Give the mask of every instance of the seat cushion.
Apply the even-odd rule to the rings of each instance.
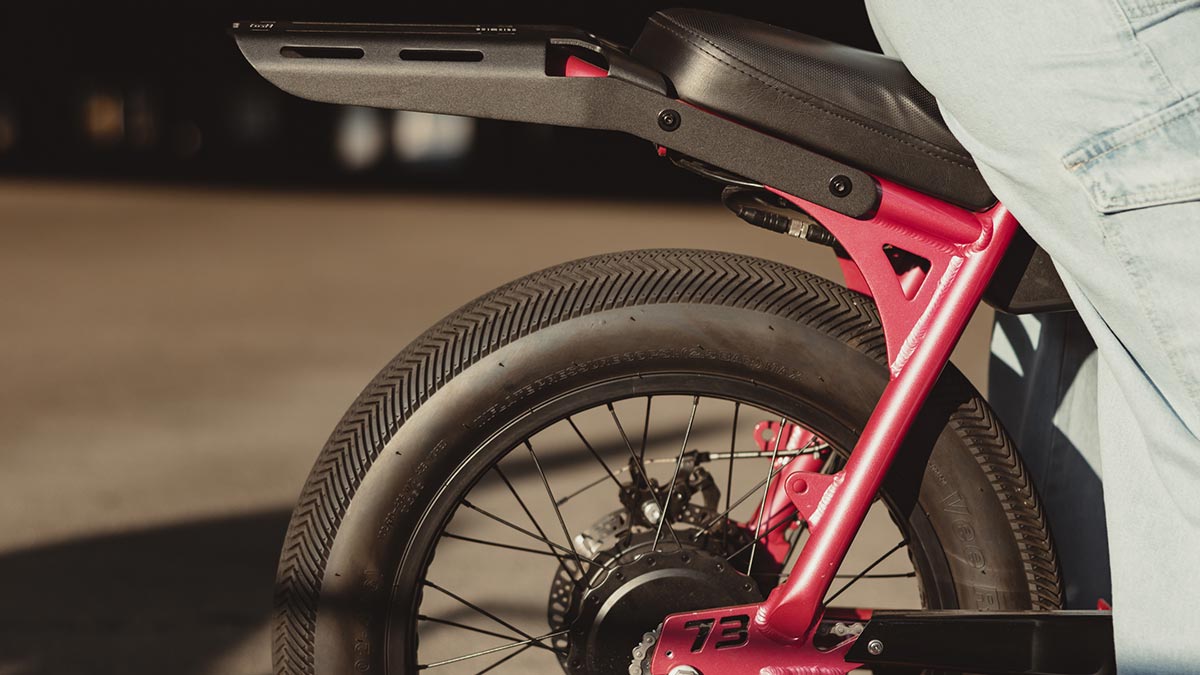
[[[680,99],[739,121],[856,167],[967,208],[982,209],[996,202],[970,157],[945,126],[933,96],[918,83],[899,60],[746,19],[701,10],[675,9],[653,14],[633,50],[633,57],[663,73],[671,81]]]

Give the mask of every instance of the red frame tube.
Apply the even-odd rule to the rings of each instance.
[[[1006,208],[999,204],[984,212],[970,212],[880,178],[881,202],[875,215],[865,220],[855,220],[786,193],[775,192],[811,214],[836,236],[851,257],[878,306],[886,340],[891,378],[843,470],[832,476],[812,472],[810,467],[794,460],[778,479],[812,531],[788,579],[760,605],[695,612],[667,617],[652,665],[654,675],[665,675],[674,667],[685,663],[705,672],[758,673],[760,667],[783,663],[820,669],[822,673],[848,672],[856,666],[840,658],[849,642],[831,651],[820,652],[810,643],[813,629],[827,612],[822,602],[912,422],[938,378],[1019,225]],[[684,628],[687,621],[738,619],[749,611],[754,616],[738,649],[690,651],[692,632]],[[884,246],[900,248],[930,261],[923,279],[911,274],[896,275]]]

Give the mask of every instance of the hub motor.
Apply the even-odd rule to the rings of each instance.
[[[671,541],[660,545],[658,550],[650,550],[651,540],[636,547],[640,553],[607,551],[611,560],[626,560],[600,571],[592,587],[574,597],[568,612],[560,615],[560,626],[571,628],[564,642],[569,655],[563,661],[564,670],[573,675],[625,674],[629,672],[631,646],[638,644],[645,633],[653,631],[668,614],[717,607],[761,602],[763,597],[754,581],[736,570],[725,558],[701,549],[685,546],[682,551]]]
[[[672,487],[635,480],[618,495],[625,508],[613,511],[573,538],[575,547],[597,563],[581,570],[566,562],[559,565],[552,583],[548,611],[549,624],[553,632],[568,631],[552,640],[564,671],[572,675],[625,675],[630,672],[630,651],[669,614],[725,606],[762,602],[763,596],[759,584],[770,576],[758,579],[745,574],[752,534],[717,513],[718,493],[711,476],[695,463],[695,453],[687,453],[685,467]],[[759,556],[754,573],[778,572],[769,556]],[[667,521],[658,526],[664,511],[658,505],[666,505]]]

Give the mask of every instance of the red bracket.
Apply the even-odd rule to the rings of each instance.
[[[815,530],[819,525],[824,511],[845,479],[844,473],[825,474],[805,471],[795,471],[788,476],[785,483],[786,493],[796,507],[798,512],[807,522],[810,530]]]
[[[881,316],[892,376],[897,377],[929,330],[930,324],[942,306],[967,257],[987,247],[992,239],[994,212],[973,213],[930,198],[917,195],[906,189],[879,178],[885,196],[877,212],[869,219],[857,220],[777,191],[778,195],[796,203],[831,231],[853,261],[843,261],[849,287],[862,291],[867,290],[875,300]],[[898,274],[892,265],[891,251],[898,248],[928,261],[929,269],[923,274],[910,270]]]
[[[729,675],[846,675],[862,664],[846,662],[846,655],[854,641],[853,637],[826,651],[818,650],[811,642],[783,644],[762,633],[753,620],[760,605],[746,605],[670,615],[664,623],[651,665],[651,673],[665,675],[682,666],[689,666],[699,673]],[[851,610],[846,620],[869,620],[869,615]]]

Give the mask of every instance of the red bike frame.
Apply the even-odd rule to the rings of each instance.
[[[653,674],[829,675],[848,672],[858,665],[845,659],[851,649],[860,663],[882,653],[849,637],[832,647],[819,649],[813,639],[823,620],[864,621],[869,611],[824,607],[824,599],[904,439],[1019,227],[1002,204],[975,213],[868,174],[858,168],[678,100],[668,79],[623,51],[578,29],[538,26],[354,26],[267,21],[235,24],[234,34],[243,53],[259,72],[284,90],[318,101],[615,131],[645,139],[688,159],[691,167],[718,179],[737,178],[740,185],[767,186],[827,227],[851,258],[842,262],[848,287],[875,298],[886,342],[890,379],[842,471],[821,474],[821,459],[807,453],[783,460],[748,528],[769,556],[782,563],[788,552],[782,528],[801,516],[811,532],[788,578],[760,604],[671,615],[665,620],[651,664]],[[1065,641],[1064,635],[1098,636],[1111,643],[1111,622],[1039,614],[1035,622],[1053,621],[1050,629],[1033,634],[1030,622],[1006,618],[1016,646]],[[997,633],[985,624],[943,614],[921,623],[929,636],[947,624],[976,631],[968,643],[991,645]],[[775,428],[774,447],[796,450],[813,438],[810,432],[783,424]],[[949,654],[935,668],[978,670],[979,652]],[[468,58],[396,59],[407,50],[427,55],[454,54]],[[887,625],[888,618],[878,614],[863,630]],[[931,663],[925,654],[895,663]],[[895,267],[896,260],[922,263]]]
[[[706,673],[758,675],[763,672],[779,672],[780,664],[797,664],[786,672],[821,674],[847,673],[859,665],[844,660],[853,637],[830,650],[818,650],[812,643],[814,629],[823,618],[866,618],[868,611],[827,609],[822,602],[909,428],[941,372],[1019,225],[1000,203],[981,213],[972,212],[878,178],[881,194],[878,210],[867,220],[854,219],[789,194],[774,191],[811,215],[834,234],[853,262],[845,261],[848,285],[873,297],[878,307],[886,341],[890,373],[889,382],[844,468],[833,474],[819,474],[819,463],[811,456],[799,456],[789,462],[771,486],[760,509],[770,516],[755,514],[754,521],[766,530],[797,513],[807,521],[811,534],[789,576],[762,604],[672,615],[664,623],[651,668],[653,675],[666,675],[682,664]],[[928,261],[928,270],[912,269],[897,274],[888,253],[898,248]],[[773,557],[779,558],[781,535],[760,540]],[[698,640],[697,626],[713,633],[713,639]]]

